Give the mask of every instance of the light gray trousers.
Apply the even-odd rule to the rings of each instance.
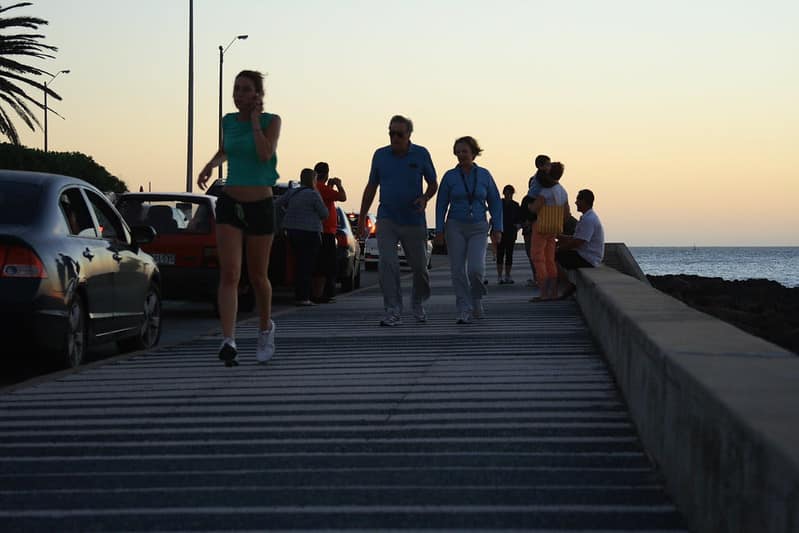
[[[400,225],[388,219],[383,218],[378,220],[377,231],[379,258],[379,282],[383,295],[385,311],[400,316],[403,309],[403,303],[400,279],[400,271],[397,244],[401,243],[408,263],[412,270],[413,276],[411,299],[414,310],[421,308],[423,302],[430,297],[430,284],[426,253],[427,230],[424,226]]]
[[[456,298],[456,306],[459,313],[472,312],[475,303],[479,301],[487,292],[483,282],[485,273],[485,263],[487,244],[488,222],[465,223],[455,220],[446,220],[445,234],[450,265],[452,282]]]

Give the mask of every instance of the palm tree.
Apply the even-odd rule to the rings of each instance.
[[[34,131],[34,125],[41,127],[40,123],[29,107],[29,103],[43,110],[45,106],[39,101],[29,96],[17,83],[21,83],[47,92],[48,96],[61,100],[61,97],[43,84],[33,80],[30,76],[51,75],[47,71],[21,63],[11,57],[16,56],[40,59],[53,59],[51,52],[57,51],[56,47],[44,44],[38,40],[44,38],[43,34],[28,33],[6,34],[5,32],[0,35],[0,134],[6,137],[14,144],[19,144],[18,133],[5,107],[1,104],[5,103]],[[46,20],[34,17],[4,17],[7,11],[17,8],[31,6],[32,2],[21,2],[7,7],[0,7],[0,31],[16,27],[26,28],[36,31],[39,26],[49,24]]]

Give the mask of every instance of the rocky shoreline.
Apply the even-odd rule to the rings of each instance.
[[[661,276],[647,276],[654,287],[682,301],[691,307],[725,321],[751,334],[767,340],[799,355],[799,288],[789,288],[771,280],[759,279],[731,281],[720,278],[710,278],[693,275],[665,275]]]

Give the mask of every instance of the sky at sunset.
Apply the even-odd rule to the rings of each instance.
[[[357,211],[374,149],[388,143],[388,118],[403,113],[415,122],[413,141],[430,149],[439,177],[456,163],[451,146],[456,136],[474,135],[485,150],[477,162],[491,171],[500,189],[507,183],[525,191],[535,155],[543,152],[565,163],[564,185],[573,201],[579,188],[592,188],[608,241],[633,245],[799,245],[799,213],[792,202],[799,197],[799,8],[797,0],[555,1],[521,0],[333,1],[195,0],[193,178],[216,150],[219,48],[241,33],[250,37],[234,43],[225,54],[223,110],[233,111],[231,92],[234,74],[245,67],[268,72],[266,107],[283,118],[278,167],[282,180],[296,179],[301,169],[323,159],[331,164],[331,175],[341,177],[350,199],[343,205]],[[45,18],[46,43],[59,47],[54,60],[34,63],[52,72],[69,69],[52,83],[64,101],[48,101],[65,119],[49,117],[49,149],[86,152],[134,190],[185,191],[187,160],[188,0],[33,0],[35,5],[10,12]],[[43,132],[28,132],[18,120],[23,145],[43,148]],[[429,209],[428,226],[435,224]]]

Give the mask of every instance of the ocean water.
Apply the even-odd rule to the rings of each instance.
[[[729,280],[758,279],[770,279],[788,287],[799,287],[799,247],[629,247],[630,251],[645,274],[652,275],[681,274],[691,274],[706,277],[718,277]]]

